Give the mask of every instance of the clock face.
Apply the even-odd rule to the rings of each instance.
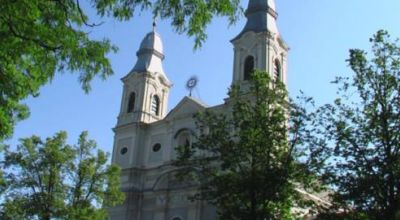
[[[197,79],[195,77],[191,77],[187,82],[187,86],[190,90],[191,89],[195,87],[197,83]]]

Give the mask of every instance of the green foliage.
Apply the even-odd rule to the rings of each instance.
[[[0,49],[0,140],[11,135],[16,122],[28,116],[28,108],[19,102],[30,95],[35,96],[39,94],[39,88],[50,81],[56,72],[68,71],[80,73],[79,78],[83,89],[87,92],[90,88],[90,82],[95,76],[99,76],[103,79],[113,73],[109,60],[105,57],[107,53],[117,50],[106,40],[93,40],[89,38],[87,31],[83,30],[83,25],[87,24],[87,17],[79,6],[79,1],[67,0],[54,0],[50,1],[34,0],[23,0],[17,1],[5,0],[0,3]]]
[[[3,171],[0,170],[0,195],[2,194],[6,186],[6,181],[5,183]]]
[[[179,33],[185,33],[190,37],[194,36],[195,40],[195,48],[200,47],[207,37],[206,30],[207,25],[211,22],[214,16],[220,16],[227,17],[231,25],[237,20],[242,11],[240,5],[240,0],[168,0],[157,0],[153,1],[145,0],[92,0],[93,4],[95,4],[100,15],[111,15],[123,19],[129,19],[134,15],[135,9],[139,8],[140,10],[151,9],[153,13],[154,17],[159,17],[162,19],[171,20],[171,26]]]
[[[107,165],[108,155],[101,150],[97,150],[95,141],[87,139],[87,132],[82,132],[76,145],[66,145],[67,132],[60,132],[44,141],[40,137],[34,136],[27,138],[21,139],[16,151],[11,151],[9,147],[6,148],[2,165],[7,186],[1,206],[2,210],[2,219],[107,219],[106,208],[123,202],[124,197],[119,188],[119,181],[120,169],[114,165]]]
[[[350,50],[349,64],[354,73],[352,78],[339,78],[334,82],[341,85],[339,92],[342,96],[335,100],[334,104],[325,105],[318,110],[319,116],[318,120],[322,128],[319,132],[325,141],[320,150],[324,154],[320,154],[326,162],[324,172],[327,183],[332,184],[335,188],[334,198],[337,206],[351,213],[362,214],[369,217],[363,219],[397,219],[400,209],[400,132],[400,48],[396,41],[391,41],[388,32],[380,30],[371,40],[372,46],[372,54],[368,55],[364,50],[354,49]]]
[[[217,207],[219,219],[252,219],[256,220],[271,219],[296,219],[296,213],[291,212],[291,208],[298,206],[312,205],[312,201],[306,201],[296,188],[314,189],[318,188],[307,156],[305,144],[308,137],[306,125],[308,119],[304,108],[299,107],[288,100],[285,85],[281,81],[276,82],[271,80],[268,73],[257,71],[253,74],[249,93],[242,89],[235,87],[230,90],[229,111],[223,113],[211,111],[202,112],[195,116],[199,134],[192,146],[182,146],[178,148],[178,158],[175,164],[181,168],[179,176],[197,181],[199,185],[199,192],[193,199],[205,200]]]
[[[0,131],[0,140],[11,136],[16,122],[29,117],[29,109],[20,102],[29,96],[39,96],[39,89],[53,78],[56,72],[72,72],[79,73],[79,80],[86,93],[90,90],[90,81],[97,76],[104,79],[113,73],[110,62],[106,56],[109,52],[115,52],[116,48],[107,39],[95,40],[89,37],[90,30],[99,24],[92,24],[79,0],[1,0],[0,5]],[[199,47],[206,38],[205,29],[214,16],[227,16],[231,23],[236,20],[240,11],[239,0],[199,0],[169,1],[159,0],[152,2],[148,0],[90,0],[88,5],[92,6],[100,16],[111,16],[120,20],[127,20],[133,16],[136,8],[142,10],[151,9],[154,14],[164,19],[172,19],[171,23],[176,31],[195,37],[195,47]]]

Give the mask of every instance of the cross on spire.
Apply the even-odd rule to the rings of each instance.
[[[157,23],[156,22],[157,16],[156,14],[153,18],[152,29],[153,27],[153,32],[157,31],[156,30]]]

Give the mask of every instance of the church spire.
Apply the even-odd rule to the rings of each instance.
[[[247,22],[244,28],[237,37],[234,38],[234,40],[241,37],[245,32],[252,31],[256,33],[267,31],[277,34],[279,33],[277,27],[276,22],[278,15],[276,11],[275,2],[274,0],[249,0],[248,7],[244,15],[247,17]]]
[[[247,23],[241,32],[231,41],[234,47],[234,59],[233,84],[243,85],[242,88],[245,89],[249,87],[247,81],[251,78],[251,74],[254,69],[258,69],[269,73],[276,80],[281,80],[286,84],[287,62],[287,54],[289,49],[281,37],[278,30],[276,21],[278,16],[277,14],[274,0],[249,0],[248,7],[245,13],[247,19]]]
[[[152,30],[144,37],[136,54],[137,58],[136,64],[130,72],[126,76],[122,78],[124,85],[123,97],[120,114],[118,118],[118,123],[116,127],[133,123],[151,123],[163,119],[167,112],[169,91],[172,85],[164,72],[162,62],[164,58],[163,50],[163,46],[160,35],[157,33],[155,21],[153,20]]]
[[[145,72],[160,73],[165,75],[163,69],[162,62],[164,58],[162,41],[160,35],[156,31],[156,23],[154,18],[153,23],[152,31],[147,34],[141,43],[140,48],[136,54],[138,58],[136,63],[134,67],[131,72]]]
[[[268,10],[268,8],[273,11],[276,11],[275,4],[274,0],[249,0],[247,12],[245,13],[250,13],[255,11],[258,10]]]

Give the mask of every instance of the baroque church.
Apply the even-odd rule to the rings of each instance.
[[[124,204],[109,209],[110,219],[117,220],[209,220],[216,219],[216,209],[202,201],[190,201],[186,198],[193,192],[191,187],[186,187],[175,178],[175,168],[171,164],[176,157],[175,146],[190,145],[196,132],[193,114],[207,109],[219,112],[226,112],[230,107],[227,101],[219,105],[210,107],[191,97],[185,97],[171,111],[167,113],[168,97],[172,84],[163,68],[164,51],[160,35],[154,30],[144,37],[137,53],[137,62],[131,71],[122,79],[123,85],[123,92],[121,105],[117,123],[114,129],[115,134],[112,161],[122,167],[121,190],[125,193],[126,197]],[[254,69],[258,69],[271,73],[272,77],[287,82],[287,60],[288,48],[278,31],[276,20],[278,15],[276,11],[274,0],[249,0],[248,7],[245,13],[247,19],[247,23],[241,32],[231,40],[234,48],[234,63],[232,83],[247,87],[250,72]]]

